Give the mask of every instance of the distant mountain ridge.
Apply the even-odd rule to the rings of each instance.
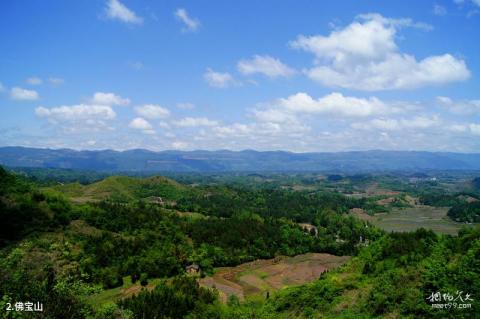
[[[78,169],[117,172],[168,172],[207,172],[252,171],[266,172],[271,171],[380,171],[407,170],[480,170],[480,153],[470,154],[443,152],[409,151],[355,151],[331,153],[324,152],[312,153],[295,153],[283,151],[256,151],[252,150],[238,151],[221,150],[215,151],[164,151],[156,152],[140,149],[121,151],[108,150],[92,151],[79,151],[68,149],[49,149],[18,147],[0,147],[0,164],[9,167],[36,167]]]

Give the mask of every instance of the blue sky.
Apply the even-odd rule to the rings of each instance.
[[[399,1],[172,1],[113,0],[79,1],[8,1],[0,1],[0,146],[15,145],[38,147],[88,149],[224,149],[288,150],[297,152],[381,149],[480,152],[480,0],[420,1],[414,5]]]

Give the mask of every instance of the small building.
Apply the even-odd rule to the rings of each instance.
[[[304,231],[308,231],[308,232],[312,233],[312,229],[315,237],[318,237],[318,229],[314,225],[307,223],[298,223],[298,224]]]
[[[187,274],[192,275],[196,275],[200,274],[200,266],[197,264],[192,264],[187,266],[186,265],[186,270]]]

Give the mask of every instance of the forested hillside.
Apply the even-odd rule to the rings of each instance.
[[[351,209],[369,210],[378,206],[377,199],[348,197],[332,191],[293,190],[276,186],[256,187],[220,183],[187,185],[162,177],[143,178],[114,176],[86,185],[78,183],[41,187],[33,181],[0,168],[1,241],[0,260],[0,306],[5,309],[8,303],[26,300],[42,301],[45,310],[35,316],[46,318],[259,318],[325,318],[424,317],[475,318],[480,292],[480,231],[479,227],[462,230],[458,237],[441,235],[422,229],[412,233],[386,233],[367,222],[351,215]],[[233,295],[223,304],[216,290],[199,285],[197,278],[212,275],[218,268],[282,256],[294,256],[310,252],[355,256],[346,265],[322,275],[312,283],[257,295],[242,301]],[[437,291],[454,294],[457,290],[470,294],[475,301],[467,301],[474,308],[451,311],[432,309],[426,298]],[[196,277],[186,274],[188,265],[197,265],[201,271]],[[18,312],[4,312],[5,318],[14,318]]]

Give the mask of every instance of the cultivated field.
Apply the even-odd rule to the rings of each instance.
[[[419,205],[411,208],[393,208],[391,212],[387,213],[382,213],[372,216],[371,222],[382,229],[389,231],[411,231],[423,227],[434,231],[440,233],[456,235],[458,231],[463,225],[463,224],[452,221],[446,216],[448,208],[443,208]]]
[[[378,226],[388,231],[411,231],[423,227],[439,233],[455,235],[462,226],[462,223],[457,223],[448,218],[447,215],[448,208],[439,207],[423,206],[420,205],[415,207],[402,209],[396,208],[389,213],[376,214],[373,223]]]
[[[303,284],[315,280],[325,271],[339,266],[346,262],[350,257],[346,256],[335,256],[330,254],[316,253],[307,253],[309,254],[300,255],[293,257],[278,257],[273,259],[263,260],[258,260],[240,265],[235,267],[227,267],[219,268],[212,277],[207,277],[199,280],[201,285],[207,287],[215,287],[220,293],[221,300],[225,302],[230,295],[235,295],[241,300],[251,295],[265,294],[270,291],[274,291],[285,287]]]

